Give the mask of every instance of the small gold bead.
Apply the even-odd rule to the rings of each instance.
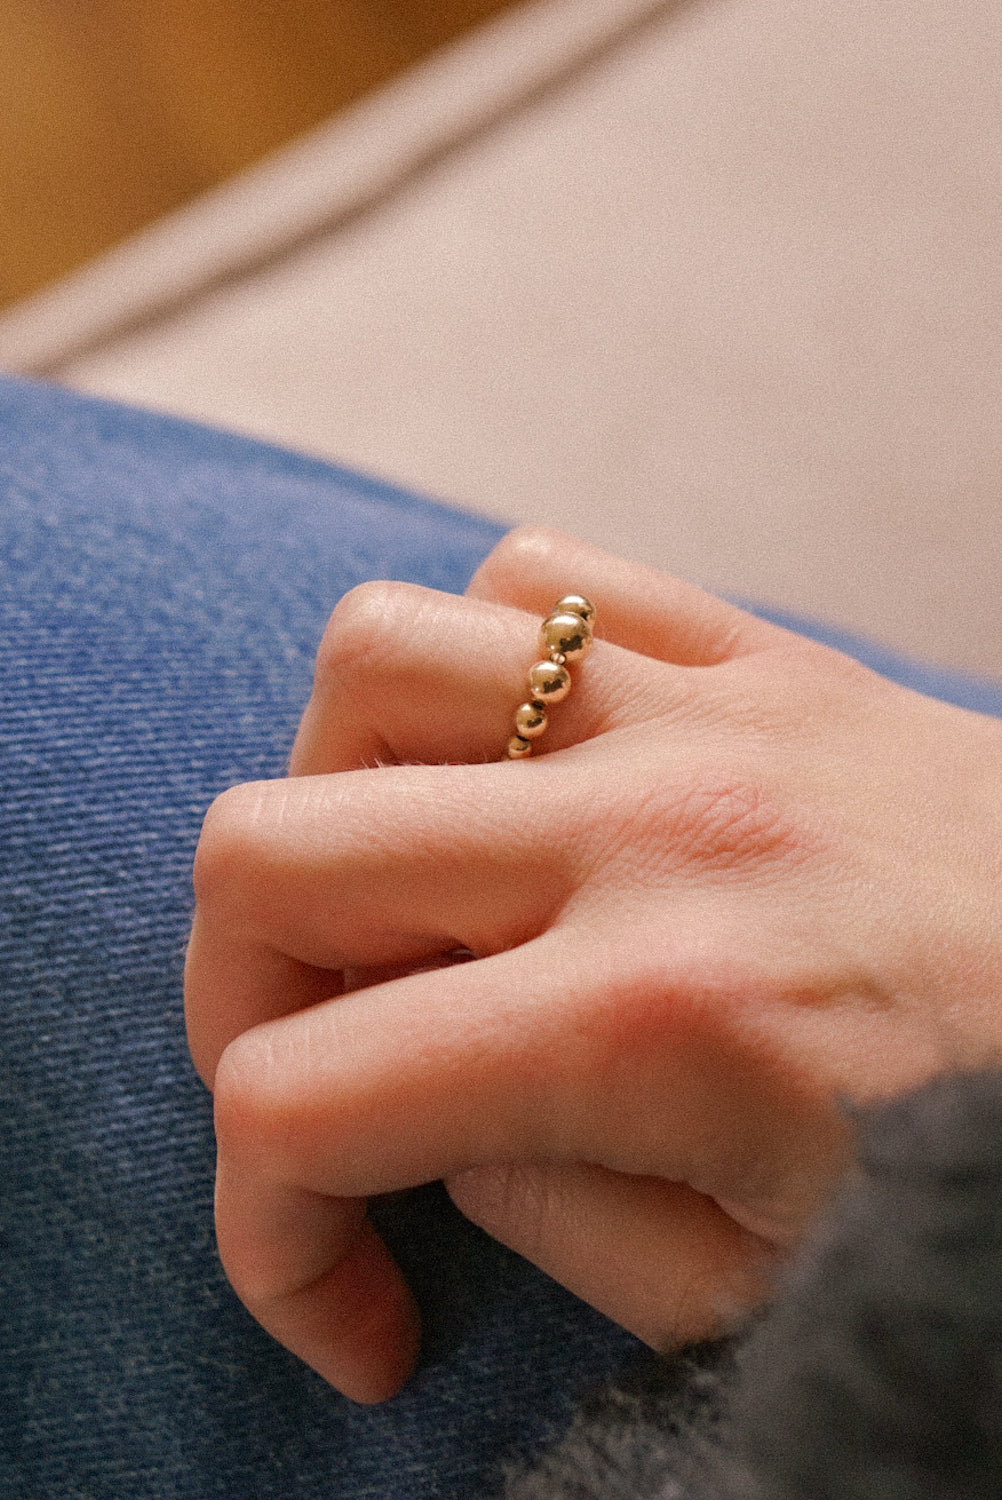
[[[508,758],[515,759],[524,758],[530,754],[532,747],[530,741],[519,735],[513,735],[508,742],[507,752]]]
[[[542,734],[547,726],[547,713],[542,704],[533,702],[523,704],[515,712],[515,726],[517,735],[527,740],[535,738]]]
[[[570,594],[561,598],[554,607],[553,613],[573,612],[579,615],[594,629],[596,613],[595,607],[584,595]]]
[[[565,666],[549,661],[539,661],[531,667],[528,676],[530,691],[533,698],[548,703],[559,702],[567,696],[571,687],[571,677]]]
[[[548,660],[552,663],[557,666],[563,667],[566,662],[566,657],[561,653],[557,651],[553,651],[549,653]]]
[[[541,653],[548,654],[555,651],[563,655],[567,662],[579,661],[590,648],[592,641],[591,627],[581,616],[568,611],[550,615],[543,623],[540,632],[540,643]]]

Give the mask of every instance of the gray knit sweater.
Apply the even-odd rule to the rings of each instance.
[[[938,1080],[902,1100],[861,1115],[860,1169],[823,1217],[784,1279],[773,1307],[734,1341],[687,1351],[668,1362],[651,1358],[586,1402],[565,1440],[530,1473],[511,1477],[505,1500],[796,1500],[984,1500],[1002,1496],[1002,1073],[980,1073]]]

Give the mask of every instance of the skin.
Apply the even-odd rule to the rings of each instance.
[[[364,1213],[366,1197],[441,1178],[466,1215],[658,1349],[714,1333],[766,1294],[772,1271],[852,1160],[845,1102],[885,1098],[939,1072],[1000,1061],[1002,1050],[1002,725],[894,686],[835,652],[762,622],[681,582],[545,529],[512,532],[479,569],[464,600],[403,584],[365,584],[338,603],[326,632],[287,779],[233,788],[211,806],[198,849],[185,996],[192,1058],[216,1100],[218,1248],[237,1295],[272,1334],[356,1402],[391,1396],[412,1372],[420,1330],[412,1296]],[[596,601],[598,638],[530,760],[501,760],[543,617],[569,588]],[[449,962],[460,947],[476,961]]]

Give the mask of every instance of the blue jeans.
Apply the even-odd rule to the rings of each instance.
[[[324,622],[340,594],[364,578],[394,577],[458,591],[501,532],[496,526],[335,468],[252,442],[24,383],[0,381],[0,1329],[0,1494],[12,1497],[335,1497],[339,1500],[484,1497],[499,1487],[503,1463],[524,1458],[559,1431],[581,1389],[628,1358],[635,1342],[464,1221],[434,1185],[381,1207],[380,1224],[416,1290],[427,1326],[421,1371],[403,1393],[379,1409],[355,1408],[267,1337],[236,1302],[216,1261],[212,1225],[213,1146],[210,1102],[188,1063],[181,1012],[181,963],[191,905],[189,872],[202,816],[213,795],[236,781],[281,775]],[[968,706],[1002,714],[1002,690],[929,670],[847,643],[883,671]]]

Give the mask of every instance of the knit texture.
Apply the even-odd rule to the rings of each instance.
[[[998,1500],[1002,1483],[1002,1072],[938,1078],[915,1093],[863,1114],[859,1169],[816,1223],[778,1290],[776,1301],[742,1337],[663,1361],[648,1357],[625,1379],[610,1383],[587,1398],[566,1437],[530,1471],[511,1478],[506,1500]]]

